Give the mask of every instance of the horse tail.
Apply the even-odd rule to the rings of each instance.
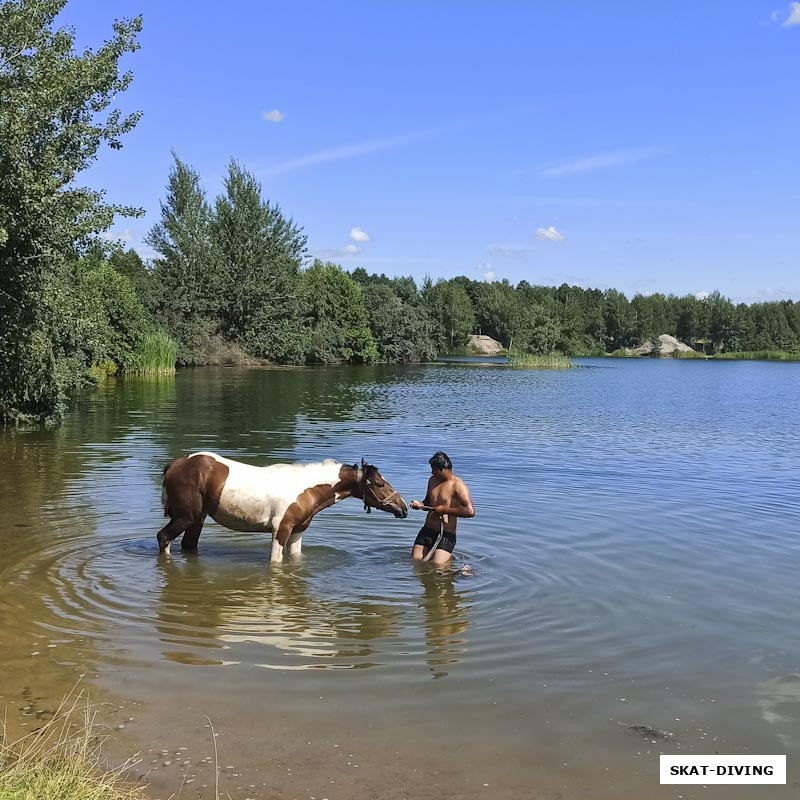
[[[168,517],[171,516],[168,497],[165,482],[166,474],[168,470],[170,465],[168,465],[163,468],[162,486],[161,497],[162,506],[164,510],[164,515]]]

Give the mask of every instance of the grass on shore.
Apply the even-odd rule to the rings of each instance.
[[[703,360],[710,358],[705,353],[693,350],[687,351],[681,351],[676,349],[671,354],[662,356],[666,358],[675,358],[685,360],[694,360],[698,359]]]
[[[761,351],[746,351],[718,353],[714,355],[714,359],[731,360],[760,360],[783,361],[800,361],[800,354],[777,350],[763,350]]]
[[[102,759],[101,749],[108,737],[97,723],[94,710],[82,694],[65,699],[52,719],[37,730],[9,743],[5,723],[0,738],[0,800],[146,800],[142,788],[132,785],[124,776],[139,761],[132,759],[116,768],[109,768]]]
[[[561,353],[537,354],[517,353],[509,356],[508,362],[512,367],[519,368],[569,369],[576,366],[569,357]]]

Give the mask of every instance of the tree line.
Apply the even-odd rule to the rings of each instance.
[[[140,114],[123,115],[111,102],[128,86],[132,74],[120,71],[120,58],[137,50],[141,18],[114,22],[112,38],[97,51],[74,52],[74,31],[53,26],[67,0],[4,0],[0,5],[0,420],[57,420],[71,391],[106,372],[254,360],[299,364],[425,361],[464,348],[471,333],[482,333],[521,353],[595,355],[618,352],[664,333],[720,352],[774,350],[800,354],[800,305],[789,301],[735,305],[717,292],[703,298],[657,294],[628,298],[619,290],[477,281],[464,277],[416,282],[410,277],[389,277],[310,258],[303,229],[263,194],[257,178],[234,159],[229,163],[221,194],[209,202],[196,171],[174,154],[158,221],[146,239],[155,256],[148,262],[103,238],[116,215],[140,215],[142,210],[105,203],[103,192],[79,185],[78,176],[94,162],[102,145],[118,149]]]

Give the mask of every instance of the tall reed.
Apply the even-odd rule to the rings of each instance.
[[[569,369],[576,366],[569,357],[561,353],[540,354],[517,353],[508,357],[508,362],[512,367],[519,368]]]
[[[177,346],[174,340],[161,330],[156,330],[146,336],[139,354],[137,367],[132,371],[138,373],[173,373],[175,369]]]
[[[688,360],[697,359],[706,359],[709,357],[701,352],[692,350],[690,351],[681,351],[676,349],[666,357]]]
[[[748,351],[717,353],[714,357],[715,359],[734,360],[760,360],[783,361],[800,361],[800,353],[795,353],[778,350],[763,350],[759,351]]]

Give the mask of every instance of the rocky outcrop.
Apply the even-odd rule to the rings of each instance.
[[[503,349],[501,343],[486,335],[471,335],[467,344],[469,349],[481,355],[498,355]]]
[[[660,355],[671,355],[674,351],[687,352],[691,352],[692,348],[674,337],[666,334],[663,334],[658,337]],[[653,342],[647,341],[638,347],[633,349],[633,354],[639,356],[647,356],[652,354],[654,347]]]

